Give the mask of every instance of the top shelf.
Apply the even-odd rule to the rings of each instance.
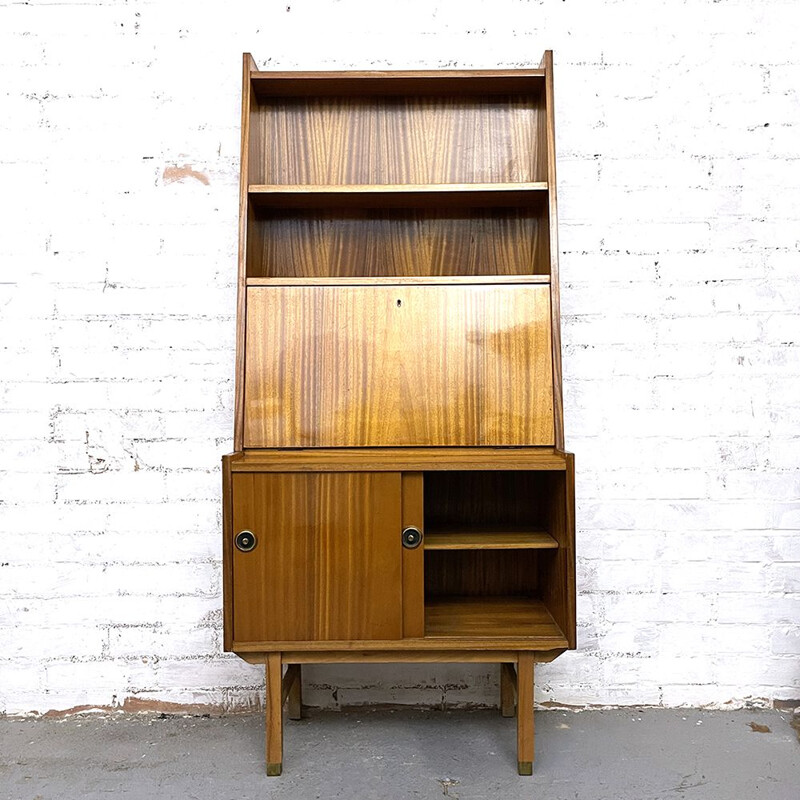
[[[251,71],[250,76],[253,89],[258,98],[298,96],[365,95],[495,95],[522,94],[540,91],[544,84],[546,70],[540,69],[524,70],[361,71],[290,72],[268,71]]]
[[[368,207],[393,208],[456,206],[465,207],[498,206],[513,207],[526,206],[540,201],[547,194],[548,186],[546,182],[527,182],[497,183],[400,184],[343,184],[321,185],[312,184],[274,185],[250,184],[249,197],[255,206],[269,208],[339,208]]]

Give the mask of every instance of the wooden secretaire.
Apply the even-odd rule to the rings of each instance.
[[[533,761],[533,663],[551,660],[575,643],[574,465],[563,444],[552,58],[547,51],[538,70],[400,72],[260,72],[249,55],[244,56],[236,392],[234,454],[223,457],[225,649],[267,667],[267,774],[281,773],[283,706],[294,719],[301,711],[301,664],[324,662],[487,662],[501,665],[501,712],[517,718],[519,772],[530,775]]]

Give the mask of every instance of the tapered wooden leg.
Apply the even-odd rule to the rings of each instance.
[[[533,708],[534,672],[534,657],[532,652],[519,652],[517,668],[517,733],[518,771],[520,775],[532,775],[534,756],[534,712]]]
[[[287,710],[289,719],[294,720],[300,720],[302,707],[302,676],[301,665],[296,665],[297,671],[296,675],[290,687],[288,697],[288,706]]]
[[[279,776],[282,771],[283,735],[282,669],[281,653],[269,653],[266,657],[266,757],[268,776]]]
[[[509,663],[501,663],[500,684],[500,708],[502,717],[513,717],[515,712],[515,693],[516,675],[513,664]]]

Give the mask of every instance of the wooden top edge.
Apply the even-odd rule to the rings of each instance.
[[[484,275],[478,276],[462,275],[422,276],[409,276],[341,277],[301,277],[279,278],[248,278],[245,284],[249,287],[271,287],[294,286],[300,287],[315,286],[349,286],[446,285],[450,286],[459,284],[482,285],[513,284],[549,284],[549,275],[521,274],[517,275]]]
[[[233,472],[352,471],[426,471],[456,469],[467,470],[530,470],[563,471],[567,469],[566,456],[547,447],[525,448],[340,448],[245,450],[239,460],[230,463]]]
[[[569,645],[565,637],[556,635],[546,636],[453,637],[449,636],[435,636],[394,640],[323,641],[232,642],[232,652],[246,654],[281,651],[312,652],[316,651],[343,652],[395,651],[401,661],[403,651],[446,650],[539,650],[568,649]]]
[[[250,74],[253,81],[314,80],[333,80],[352,79],[368,81],[376,79],[454,79],[486,79],[525,78],[537,79],[545,77],[545,70],[541,67],[537,68],[499,70],[495,69],[461,70],[442,69],[438,70],[361,70],[286,71],[252,70]]]
[[[549,186],[545,180],[537,182],[485,183],[400,184],[251,184],[248,189],[249,193],[254,195],[271,194],[300,194],[359,193],[372,194],[395,193],[480,192],[547,191]]]

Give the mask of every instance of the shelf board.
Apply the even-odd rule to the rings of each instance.
[[[373,207],[377,208],[468,207],[519,207],[538,202],[547,195],[548,182],[516,182],[510,183],[402,184],[250,184],[249,189],[250,200],[256,207],[286,209]]]
[[[466,530],[462,529],[444,530],[426,530],[424,537],[423,544],[425,550],[487,550],[554,549],[559,547],[557,541],[545,531],[529,530],[506,530],[496,528],[494,529]]]
[[[334,277],[246,278],[247,287],[284,286],[367,286],[390,285],[452,285],[457,284],[482,285],[505,284],[550,284],[550,275],[520,274],[518,275],[492,275],[468,276],[456,275],[418,276]]]
[[[538,93],[543,89],[545,78],[545,69],[522,70],[444,70],[372,71],[251,71],[250,78],[254,92],[259,99],[287,96],[383,95],[468,95],[519,94]]]
[[[425,598],[425,637],[504,638],[516,637],[541,640],[542,646],[568,647],[566,638],[543,603],[533,598],[521,597],[472,597],[458,597]]]
[[[260,472],[397,471],[468,470],[492,471],[501,470],[533,470],[566,471],[566,454],[551,447],[436,447],[364,448],[249,449],[236,455],[231,461],[232,472]]]

